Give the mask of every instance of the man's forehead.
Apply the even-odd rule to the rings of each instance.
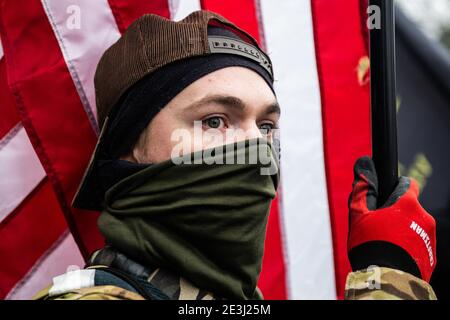
[[[250,103],[245,101],[240,97],[228,94],[209,94],[191,103],[184,108],[185,111],[192,111],[204,108],[210,105],[215,104],[231,108],[235,110],[240,112],[244,112],[251,107],[256,105],[260,108],[262,113],[269,114],[275,113],[279,115],[281,112],[280,106],[277,100],[275,99],[256,104]]]

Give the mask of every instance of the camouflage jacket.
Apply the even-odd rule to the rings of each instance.
[[[71,271],[53,279],[53,284],[37,294],[33,299],[44,300],[141,300],[145,299],[160,300],[207,300],[218,299],[212,293],[196,288],[192,283],[168,270],[157,268],[145,267],[127,257],[123,254],[109,247],[105,248],[94,253],[88,262],[85,269]]]
[[[96,252],[87,264],[87,269],[72,271],[55,278],[52,285],[38,293],[34,298],[40,300],[139,300],[150,299],[197,300],[205,300],[220,299],[212,293],[197,288],[187,280],[174,274],[169,271],[157,268],[153,269],[147,268],[129,259],[124,255],[107,247]],[[430,285],[424,281],[407,273],[392,269],[380,267],[371,267],[366,270],[350,273],[347,278],[345,289],[345,300],[352,300],[385,299],[392,300],[434,300],[436,297]],[[111,276],[104,272],[110,267],[132,276],[135,287],[116,274]],[[135,290],[139,286],[142,290]]]
[[[345,299],[348,300],[436,300],[435,294],[431,286],[426,282],[408,273],[393,269],[381,267],[369,267],[369,269],[350,273],[347,277],[345,289]]]

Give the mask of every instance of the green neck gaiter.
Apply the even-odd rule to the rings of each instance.
[[[190,160],[203,156],[202,164],[177,164],[181,158],[154,164],[122,180],[107,191],[105,198],[105,208],[98,221],[99,227],[107,243],[136,260],[153,267],[166,268],[179,274],[201,289],[212,292],[219,297],[231,299],[259,299],[256,289],[257,282],[261,268],[267,220],[271,202],[275,196],[278,180],[278,163],[270,145],[264,139],[256,139],[189,154]],[[235,160],[241,161],[245,156],[245,164],[237,164]],[[229,164],[231,158],[235,164]],[[268,166],[267,159],[271,161]]]

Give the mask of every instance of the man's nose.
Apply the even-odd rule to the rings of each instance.
[[[248,133],[247,139],[251,139],[262,138],[263,136],[260,129],[256,123],[254,123],[246,130]]]
[[[260,138],[264,137],[263,136],[259,128],[256,123],[249,123],[251,124],[247,124],[240,126],[242,127],[232,129],[232,137],[231,137],[233,141],[227,141],[230,142],[234,142],[253,139]],[[228,137],[228,140],[230,140],[230,137]]]

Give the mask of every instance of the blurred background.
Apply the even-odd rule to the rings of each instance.
[[[400,167],[401,174],[412,176],[418,180],[422,187],[421,203],[437,219],[437,253],[438,263],[431,282],[438,297],[448,299],[450,295],[450,107],[450,0],[396,0],[398,5],[396,38],[397,43],[398,128]]]
[[[396,0],[398,7],[415,25],[428,39],[435,42],[440,42],[445,47],[450,50],[450,0]]]

